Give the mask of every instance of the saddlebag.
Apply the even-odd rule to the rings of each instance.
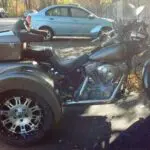
[[[11,61],[20,60],[21,56],[21,43],[18,37],[16,36],[15,35],[12,31],[3,31],[1,32],[0,33],[0,61]]]

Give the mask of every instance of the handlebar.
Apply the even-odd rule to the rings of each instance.
[[[145,22],[137,22],[137,20],[132,20],[134,21],[130,21],[125,25],[123,24],[119,26],[118,27],[115,31],[113,28],[113,30],[106,32],[108,33],[104,33],[100,36],[102,37],[97,37],[97,38],[91,41],[93,43],[99,41],[101,43],[101,47],[102,47],[112,44],[117,41],[118,42],[125,42],[130,40],[134,40],[135,39],[131,38],[132,32],[135,32],[136,33],[134,38],[137,39],[135,38],[139,38],[141,39],[147,36],[147,24],[146,26]],[[143,36],[142,36],[139,34],[143,34]],[[102,38],[104,37],[105,39]],[[142,32],[141,30],[142,28]],[[139,35],[141,36],[138,36]],[[102,41],[103,40],[105,41]]]
[[[108,32],[103,34],[102,36],[101,34],[101,38],[103,36],[106,36],[108,38],[112,38],[113,36],[114,34],[115,36],[115,30],[110,30],[112,31],[108,31]],[[91,41],[93,43],[97,41],[100,41],[100,37],[98,37],[97,38]]]
[[[113,36],[113,37],[108,39],[100,45],[103,47],[108,46],[110,45],[118,42],[118,35],[117,35]]]

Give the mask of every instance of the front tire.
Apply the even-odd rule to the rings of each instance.
[[[44,99],[36,94],[29,91],[28,91],[16,90],[18,91],[13,91],[5,93],[1,96],[0,103],[0,139],[9,144],[11,144],[17,146],[28,146],[36,143],[43,138],[46,134],[51,128],[53,123],[53,116],[52,111],[50,107]]]

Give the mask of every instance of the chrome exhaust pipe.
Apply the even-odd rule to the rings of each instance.
[[[123,81],[124,81],[125,77],[125,75],[123,75],[120,80],[119,83],[115,89],[112,95],[109,99],[99,100],[81,100],[77,101],[73,100],[69,100],[63,103],[63,106],[80,105],[90,105],[99,104],[110,103],[114,101],[117,93],[121,86]]]

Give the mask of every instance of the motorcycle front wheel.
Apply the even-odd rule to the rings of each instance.
[[[50,107],[43,98],[34,93],[27,91],[17,90],[15,91],[10,91],[6,93],[3,94],[0,98],[0,139],[9,144],[11,144],[17,146],[28,146],[36,143],[44,137],[47,132],[51,129],[53,122],[53,118],[52,111]]]

